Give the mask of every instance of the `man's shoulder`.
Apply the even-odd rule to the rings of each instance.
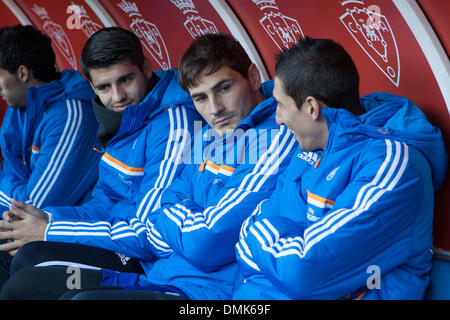
[[[65,120],[70,118],[72,122],[74,122],[85,117],[87,115],[93,118],[95,117],[93,113],[92,106],[91,104],[84,100],[65,96],[61,95],[61,96],[47,102],[45,110],[43,114],[43,120],[52,122]]]
[[[192,121],[198,120],[202,120],[202,118],[195,109],[191,106],[187,104],[176,104],[162,107],[160,111],[152,116],[149,120],[150,120],[147,125],[153,126],[157,125],[163,125],[165,124],[169,126],[176,124],[179,124],[180,126],[187,127],[191,124]]]

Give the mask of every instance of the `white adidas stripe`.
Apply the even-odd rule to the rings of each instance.
[[[167,142],[164,159],[160,165],[158,177],[153,188],[149,190],[139,205],[136,215],[140,220],[145,221],[149,212],[155,210],[159,207],[161,195],[164,191],[172,182],[175,174],[180,164],[181,151],[184,149],[188,139],[188,129],[186,108],[182,107],[175,108],[177,129],[175,129],[173,110],[169,108],[170,130],[169,137]],[[180,137],[183,133],[181,142],[177,142]],[[180,110],[181,108],[182,116],[180,114]],[[175,139],[174,134],[176,134]]]
[[[53,163],[57,160],[55,159],[60,157],[60,153],[64,147],[62,146],[66,143],[65,141],[68,135],[73,130],[73,126],[75,122],[72,119],[72,114],[76,112],[73,107],[70,100],[66,100],[67,109],[68,111],[68,115],[64,130],[58,143],[53,153],[50,161],[43,174],[38,182],[30,194],[30,198],[33,200],[33,204],[36,205],[35,193],[37,192],[40,194],[41,189],[41,185],[44,181],[48,181],[48,176],[49,172],[53,167]]]
[[[392,152],[392,145],[390,140],[386,140],[387,147],[386,151],[386,155],[385,159],[380,167],[377,172],[373,180],[369,183],[363,186],[358,193],[354,204],[353,209],[359,207],[360,207],[362,197],[367,189],[371,188],[376,186],[381,177],[385,171],[388,164],[391,160]],[[347,209],[339,209],[334,212],[329,213],[326,217],[317,222],[306,229],[304,235],[305,239],[309,238],[308,234],[313,232],[315,229],[320,227],[325,224],[336,215]]]
[[[207,218],[208,223],[211,227],[225,214],[235,206],[241,202],[249,193],[254,192],[258,192],[267,179],[273,174],[273,171],[278,170],[280,164],[289,153],[292,147],[295,143],[294,137],[292,136],[290,143],[281,156],[277,156],[281,151],[282,147],[280,146],[274,154],[273,153],[266,163],[261,172],[257,174],[261,178],[256,186],[254,186],[257,177],[254,177],[247,188],[246,187],[246,192],[241,195],[238,200],[231,202],[234,198],[233,196],[228,199],[223,203],[221,207],[211,211]],[[225,205],[229,205],[228,206],[218,213],[218,210]],[[287,141],[284,139],[282,143],[284,147]],[[235,194],[239,194],[237,190]],[[248,188],[253,187],[253,190]],[[272,163],[275,159],[275,163]]]
[[[294,143],[293,136],[291,142],[286,149],[282,156],[278,157],[279,154],[285,145],[291,134],[287,133],[284,137],[281,143],[278,142],[283,133],[283,129],[281,129],[270,146],[268,151],[263,154],[251,173],[245,176],[238,189],[236,189],[234,194],[230,196],[229,192],[220,200],[217,206],[206,209],[205,214],[207,217],[207,221],[212,221],[214,215],[220,210],[233,201],[234,204],[239,203],[243,198],[237,202],[233,200],[244,190],[247,191],[246,195],[252,191],[258,192],[262,185],[269,177],[273,170],[277,169],[282,160],[287,156]],[[260,182],[254,188],[254,186],[259,177]],[[268,154],[272,154],[267,161],[266,160]],[[275,152],[274,151],[275,146],[279,146]],[[264,164],[263,168],[259,170],[262,164]],[[246,185],[248,180],[250,181],[246,187]],[[275,164],[273,163],[276,158]]]
[[[163,241],[161,235],[158,231],[154,229],[154,225],[149,222],[147,224],[147,240],[158,250],[164,252],[171,252],[173,251],[167,243]]]
[[[244,241],[241,241],[236,244],[236,247],[239,255],[242,259],[242,260],[246,262],[247,265],[258,271],[260,271],[260,269],[256,263],[248,257],[252,255],[251,254],[250,251]],[[244,249],[240,247],[243,246],[245,245]],[[244,252],[244,251],[249,251],[245,253]]]
[[[42,204],[59,176],[76,138],[82,121],[82,115],[81,102],[78,100],[78,106],[75,100],[68,100],[66,101],[68,112],[68,117],[63,132],[56,148],[53,153],[49,163],[41,177],[30,194],[30,198],[35,206],[39,208]]]
[[[178,148],[172,153],[169,163],[173,163],[174,167],[170,170],[168,166],[165,173],[165,174],[158,186],[159,195],[157,200],[151,210],[152,212],[160,207],[160,203],[161,195],[168,187],[172,183],[175,174],[182,160],[183,153],[186,143],[190,143],[190,135],[188,130],[187,115],[185,107],[176,107],[177,120],[180,125],[182,123],[181,127],[177,131],[177,137],[179,137],[182,132],[182,138],[180,143],[176,143]],[[182,119],[180,119],[180,108],[182,113]],[[147,210],[146,214],[149,212]]]
[[[37,207],[41,207],[48,194],[53,187],[57,180],[67,159],[71,153],[72,147],[73,149],[74,144],[79,132],[82,123],[83,115],[81,101],[78,101],[78,119],[75,131],[71,136],[70,138],[70,142],[68,146],[65,150],[63,154],[63,158],[60,163],[57,169],[55,174],[52,176],[53,178],[48,186],[45,190],[46,190],[44,194],[42,196],[40,201],[37,205]],[[74,105],[77,102],[73,101]]]
[[[7,196],[4,192],[0,191],[0,203],[7,207],[9,207],[9,206],[11,202],[11,198]]]
[[[170,125],[168,142],[166,146],[165,154],[164,159],[167,159],[168,157],[169,152],[170,148],[170,143],[173,139],[174,129],[173,110],[169,108],[168,112],[169,116],[169,123]],[[141,219],[141,212],[145,203],[147,202],[148,197],[152,194],[154,190],[150,189],[144,197],[139,206],[137,212],[136,216]],[[159,170],[159,174],[158,179],[156,183],[158,183],[158,181],[163,174],[163,166],[164,168],[163,162],[161,162]]]
[[[326,224],[321,221],[317,223],[320,227],[314,225],[306,230],[304,240],[300,237],[290,238],[284,241],[282,245],[270,246],[274,241],[262,224],[257,225],[259,229],[264,228],[265,232],[260,233],[251,225],[250,230],[255,236],[261,244],[264,250],[268,251],[276,257],[284,256],[293,254],[297,255],[301,258],[316,244],[362,213],[370,208],[385,192],[393,189],[401,178],[406,168],[409,159],[408,148],[407,144],[395,142],[396,148],[394,158],[388,169],[386,164],[390,162],[391,154],[391,144],[389,140],[386,140],[387,151],[386,152],[386,157],[373,180],[361,188],[355,200],[355,203],[352,209],[339,209],[334,213],[330,214],[331,218],[327,217]],[[378,185],[373,184],[378,182],[386,171],[387,168],[387,173]],[[364,193],[366,194],[370,192],[371,197],[363,197]],[[268,228],[270,224],[266,219],[265,223]],[[273,227],[268,230],[274,231]],[[404,157],[401,159],[402,152]],[[401,147],[403,144],[403,152]],[[375,194],[374,190],[378,190]]]
[[[187,227],[173,215],[169,213],[168,217],[174,221],[185,233],[205,227],[211,229],[217,221],[230,210],[242,201],[249,194],[253,191],[257,192],[273,171],[277,169],[279,165],[289,153],[290,150],[295,142],[293,135],[288,131],[283,138],[282,142],[278,143],[284,131],[283,127],[277,135],[268,150],[261,157],[251,173],[246,176],[241,183],[239,189],[238,187],[230,197],[230,192],[227,192],[225,196],[219,201],[220,205],[208,207],[202,215],[207,219],[196,219],[200,222],[198,224]],[[286,145],[287,143],[288,146],[280,157],[279,154]],[[258,171],[259,167],[264,163],[262,170]],[[269,153],[271,155],[268,160],[265,161]],[[250,180],[249,184],[245,189],[245,184]],[[255,186],[256,181],[260,179],[259,183]],[[289,144],[288,141],[291,136],[291,140]],[[274,152],[275,147],[277,147],[276,151]]]

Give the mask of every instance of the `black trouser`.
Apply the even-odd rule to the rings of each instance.
[[[144,273],[140,263],[135,259],[131,259],[108,250],[95,247],[71,243],[53,242],[38,241],[29,243],[20,248],[16,255],[12,260],[10,270],[11,275],[20,270],[27,267],[33,267],[40,264],[53,265],[69,265],[69,263],[75,263],[93,267],[109,269],[121,272]]]
[[[133,290],[123,290],[122,288],[104,287],[103,288],[93,289],[78,290],[74,290],[67,292],[60,297],[59,300],[187,300],[187,297],[174,295],[163,293],[149,291]]]
[[[97,288],[101,287],[102,275],[102,270],[84,269],[77,269],[77,274],[73,274],[73,268],[62,266],[49,266],[47,267],[28,267],[20,270],[13,274],[3,287],[0,294],[0,300],[55,300],[65,293],[77,289],[84,289]],[[78,279],[75,281],[71,278],[75,275]]]
[[[9,253],[4,251],[0,251],[0,289],[1,289],[5,282],[9,279],[10,273],[10,267],[12,258],[13,258]],[[0,241],[1,244],[4,241]]]
[[[121,272],[145,273],[137,260],[124,257],[110,251],[94,247],[68,243],[46,242],[32,242],[22,247],[12,261],[11,266],[11,276],[1,290],[0,299],[37,299],[42,300],[46,299],[105,300],[163,300],[184,299],[188,298],[173,295],[148,291],[134,290],[130,291],[117,287],[101,287],[103,275],[102,270],[90,267],[110,269]]]
[[[10,270],[10,278],[4,285],[0,295],[1,299],[56,299],[69,290],[76,289],[96,288],[100,287],[103,275],[99,268],[104,268],[121,272],[145,273],[137,260],[125,257],[104,249],[76,244],[52,242],[32,242],[23,246],[12,260]],[[8,259],[4,257],[6,265]],[[46,267],[34,267],[41,265]]]

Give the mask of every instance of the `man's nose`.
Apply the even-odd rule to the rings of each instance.
[[[126,98],[126,92],[120,85],[118,86],[113,86],[112,88],[113,90],[113,94],[112,98],[113,102],[118,103],[124,101]]]
[[[216,115],[218,115],[223,112],[224,108],[224,106],[220,98],[217,97],[213,95],[209,98],[210,110],[211,114]]]

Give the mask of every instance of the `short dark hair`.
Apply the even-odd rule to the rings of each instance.
[[[139,68],[143,68],[145,58],[139,38],[131,31],[117,27],[108,27],[95,32],[87,41],[82,50],[80,60],[82,73],[91,81],[91,78],[89,73],[90,69],[105,68],[127,59],[132,64],[138,66]]]
[[[329,107],[340,108],[344,108],[356,114],[360,114],[363,110],[360,103],[359,88],[359,75],[355,65],[351,57],[340,44],[330,39],[313,39],[309,37],[304,37],[297,42],[294,46],[286,50],[276,57],[275,76],[283,82],[285,91],[296,103],[299,109],[308,96],[312,96],[328,105]]]
[[[212,74],[224,66],[226,66],[235,71],[240,73],[245,79],[248,79],[248,71],[252,62],[239,42],[230,35],[223,33],[217,33],[215,34],[206,34],[194,40],[180,59],[179,68],[179,77],[180,85],[186,92],[191,87],[197,84],[199,76],[204,72],[208,75]]]
[[[0,28],[0,67],[11,73],[15,73],[20,66],[23,65],[30,69],[37,80],[45,82],[49,82],[60,78],[60,74],[56,66],[56,59],[55,54],[51,46],[51,39],[46,35],[32,26],[15,25],[17,26],[11,26]]]

